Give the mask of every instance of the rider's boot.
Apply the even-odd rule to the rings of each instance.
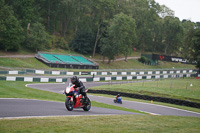
[[[81,94],[83,95],[83,104],[87,104],[86,103],[87,96],[86,93]]]

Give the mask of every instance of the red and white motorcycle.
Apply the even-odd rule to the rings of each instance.
[[[82,93],[81,95],[79,92],[80,91],[73,87],[76,85],[70,84],[69,85],[64,91],[65,96],[66,95],[65,105],[68,111],[72,111],[75,108],[79,108],[77,107],[83,108],[84,111],[89,111],[91,107],[91,103],[89,98],[87,96],[84,102],[83,99]],[[86,92],[88,91],[87,89]]]

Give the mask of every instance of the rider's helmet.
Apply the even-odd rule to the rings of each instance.
[[[118,94],[117,97],[120,97],[120,94]]]
[[[74,84],[78,81],[78,80],[77,76],[73,76],[71,79],[71,83]]]

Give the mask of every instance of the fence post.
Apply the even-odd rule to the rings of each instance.
[[[172,88],[172,79],[171,81],[170,88]]]
[[[158,87],[158,79],[157,81],[157,89]]]
[[[186,85],[186,91],[188,87],[188,81]]]

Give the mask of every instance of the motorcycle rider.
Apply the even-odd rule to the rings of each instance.
[[[71,83],[75,85],[74,89],[75,87],[77,89],[81,92],[79,93],[82,94],[83,98],[83,102],[84,104],[87,96],[85,91],[86,91],[85,87],[81,81],[79,80],[77,76],[73,76],[71,79]]]
[[[116,97],[115,95],[116,99],[116,102],[120,96],[121,97],[119,93]]]

